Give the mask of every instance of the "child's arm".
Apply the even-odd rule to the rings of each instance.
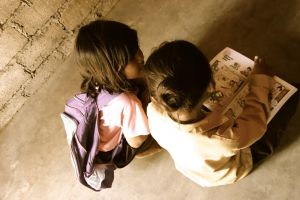
[[[147,138],[150,133],[149,129],[148,120],[146,115],[142,107],[142,103],[140,101],[136,96],[132,95],[128,95],[128,101],[125,107],[124,108],[123,113],[124,117],[122,121],[122,130],[126,139],[128,143],[131,147],[136,148],[140,147]]]
[[[242,113],[236,120],[232,128],[233,133],[238,137],[239,143],[238,148],[244,148],[248,147],[262,137],[265,132],[267,128],[267,121],[269,105],[269,100],[268,96],[272,85],[273,79],[266,75],[261,74],[257,74],[252,76],[250,82],[250,92],[245,100],[245,106]]]
[[[264,61],[256,56],[254,60],[255,60],[254,70],[249,82],[250,86],[250,92],[245,99],[245,106],[242,113],[236,120],[232,128],[233,134],[237,136],[239,141],[238,148],[243,148],[248,147],[261,138],[265,132],[267,128],[267,121],[269,110],[269,94],[273,84],[273,80],[271,77],[271,72],[268,70]]]

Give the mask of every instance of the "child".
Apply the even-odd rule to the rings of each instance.
[[[169,152],[175,163],[176,168],[184,175],[201,186],[208,187],[229,184],[238,181],[247,175],[251,170],[253,165],[250,147],[264,135],[267,127],[268,105],[268,95],[273,84],[272,77],[262,74],[261,60],[257,59],[253,74],[250,79],[250,85],[251,91],[245,100],[245,105],[243,113],[235,120],[231,117],[229,112],[222,116],[222,108],[220,105],[214,112],[209,112],[202,106],[203,102],[207,97],[207,91],[210,86],[213,86],[212,74],[209,63],[206,58],[197,47],[186,41],[174,41],[164,43],[150,55],[144,68],[151,96],[151,102],[148,106],[147,111],[150,129],[153,138],[165,149]]]
[[[140,147],[146,139],[150,133],[146,116],[141,102],[136,95],[144,92],[141,87],[141,71],[144,66],[144,59],[143,54],[139,47],[137,35],[137,32],[126,25],[116,21],[98,20],[90,23],[80,28],[75,43],[75,58],[78,63],[83,80],[81,86],[81,90],[95,99],[100,92],[107,92],[111,94],[118,94],[118,96],[111,100],[100,112],[99,125],[100,140],[98,148],[99,152],[109,152],[117,146],[121,139],[123,133],[130,147],[136,148]]]

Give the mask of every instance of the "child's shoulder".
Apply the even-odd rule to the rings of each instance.
[[[150,102],[147,107],[147,109],[148,113],[161,115],[165,115],[166,113],[166,111],[159,106],[153,102]]]
[[[124,92],[120,94],[110,103],[119,103],[125,105],[136,103],[140,103],[140,100],[135,96],[137,95],[130,93]]]

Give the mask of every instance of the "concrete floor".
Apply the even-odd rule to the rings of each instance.
[[[243,180],[232,185],[210,188],[203,188],[195,184],[176,171],[168,154],[164,152],[144,159],[136,159],[126,168],[116,171],[113,188],[96,193],[81,186],[75,179],[70,162],[67,143],[62,123],[58,114],[63,110],[64,102],[79,89],[80,76],[74,72],[74,67],[70,58],[57,71],[44,87],[37,92],[16,115],[10,123],[0,132],[0,199],[11,200],[19,199],[26,200],[44,199],[79,200],[84,199],[141,200],[216,200],[220,199],[241,200],[259,200],[263,199],[274,200],[294,200],[299,199],[300,189],[300,136],[300,126],[298,122],[300,118],[300,107],[291,121],[279,151],[256,170]],[[153,47],[166,40],[181,39],[187,39],[197,44],[210,59],[225,46],[229,46],[252,58],[256,54],[264,56],[273,67],[273,71],[283,78],[291,82],[299,82],[300,72],[299,68],[300,36],[300,0],[283,1],[255,0],[244,1],[238,0],[223,1],[169,0],[162,1],[156,0],[121,0],[106,17],[127,23],[139,31],[141,47],[147,57]]]

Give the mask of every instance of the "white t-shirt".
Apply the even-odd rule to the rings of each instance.
[[[99,116],[99,125],[100,141],[98,149],[100,151],[104,151],[104,152],[112,150],[119,142],[123,133],[126,138],[130,138],[135,137],[141,135],[146,135],[150,134],[147,117],[142,107],[140,100],[133,94],[126,93],[122,93],[110,101],[106,106],[101,109]]]
[[[262,74],[252,75],[250,80],[251,86],[251,91],[245,99],[245,106],[241,115],[235,120],[228,116],[223,114],[217,110],[210,113],[203,119],[197,122],[190,124],[178,124],[169,117],[167,112],[153,103],[148,104],[147,111],[151,133],[152,137],[158,142],[161,147],[167,150],[173,159],[177,170],[190,179],[203,187],[208,187],[233,183],[245,177],[252,170],[252,155],[249,147],[263,136],[267,127],[268,94],[272,87],[273,78]],[[220,106],[220,110],[225,108]]]

